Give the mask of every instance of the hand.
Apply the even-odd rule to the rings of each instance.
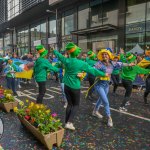
[[[120,48],[120,54],[124,54],[124,52],[123,48]]]
[[[15,73],[17,71],[10,71],[10,73]]]
[[[105,76],[110,77],[111,75],[112,74],[106,73]]]
[[[133,63],[130,63],[129,66],[135,66],[137,64]]]
[[[83,73],[78,73],[77,75],[80,79],[83,75]]]

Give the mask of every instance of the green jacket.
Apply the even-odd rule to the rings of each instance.
[[[5,74],[6,72],[6,77],[13,78],[15,78],[15,73],[9,73],[12,71],[17,71],[17,70],[14,64],[12,62],[11,66],[10,64],[7,64],[6,69],[5,67],[6,71]]]
[[[92,67],[85,62],[76,58],[67,58],[65,57],[56,50],[54,50],[54,53],[57,58],[65,65],[65,72],[63,80],[65,85],[69,86],[71,88],[76,89],[80,89],[80,80],[78,76],[77,78],[77,74],[82,72],[83,71],[93,74],[95,76],[105,76],[105,73],[98,70]]]
[[[87,58],[86,57],[86,61],[92,68],[95,64],[96,62],[97,64],[97,61]]]
[[[134,81],[137,75],[140,74],[149,74],[150,73],[150,69],[145,69],[140,67],[136,65],[137,66],[128,67],[124,67],[122,68],[121,77],[122,79]],[[120,54],[120,59],[123,63],[127,62],[126,58],[125,58],[124,54]]]
[[[140,67],[136,65],[137,66],[127,67],[123,67],[122,70],[121,77],[122,79],[134,81],[137,75],[140,74],[149,74],[150,70],[150,69],[145,69]]]
[[[47,79],[47,72],[48,70],[56,72],[60,71],[59,70],[58,68],[52,66],[48,60],[44,58],[40,57],[35,61],[34,68],[34,75],[36,82],[40,82],[48,80]]]

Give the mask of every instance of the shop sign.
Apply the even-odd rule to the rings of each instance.
[[[64,0],[49,0],[49,5],[54,5],[63,1]]]
[[[38,41],[34,41],[34,46],[40,45],[41,44],[41,40],[36,40]]]
[[[51,37],[53,38],[48,38],[48,44],[55,44],[56,42],[56,37]]]
[[[131,24],[127,25],[126,28],[126,34],[133,33],[141,32],[145,31],[145,22],[139,22],[141,23]]]

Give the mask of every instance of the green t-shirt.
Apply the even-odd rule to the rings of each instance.
[[[71,88],[76,89],[80,89],[80,80],[78,76],[77,78],[77,74],[82,72],[82,71],[93,74],[93,75],[98,76],[105,76],[105,73],[94,68],[89,65],[85,62],[76,58],[67,58],[65,57],[56,50],[54,50],[54,53],[57,58],[64,64],[65,68],[65,72],[63,80],[65,85],[69,86]]]

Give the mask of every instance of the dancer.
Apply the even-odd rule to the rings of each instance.
[[[109,77],[102,77],[98,78],[95,84],[95,88],[97,92],[99,95],[99,97],[96,104],[94,109],[92,115],[98,117],[98,118],[102,118],[103,116],[99,113],[99,109],[102,103],[104,106],[106,115],[108,119],[107,125],[110,127],[114,126],[113,125],[113,122],[111,116],[109,104],[108,96],[107,96],[109,89],[110,76],[107,76]],[[115,62],[111,60],[113,60],[113,56],[111,52],[110,51],[106,49],[102,49],[98,54],[97,56],[99,61],[95,64],[95,68],[97,68],[97,69],[105,72],[109,74],[110,75],[113,71],[113,69],[117,67],[117,68],[121,68],[123,66],[131,66],[135,64],[130,64],[119,62]]]
[[[146,57],[139,63],[138,62],[138,66],[142,67],[143,68],[150,69],[150,50],[146,50],[145,53]],[[150,92],[150,75],[148,75],[146,79],[146,83],[145,81],[146,84],[146,88],[144,94],[144,104],[147,105],[148,105],[147,99],[148,95]]]
[[[75,128],[73,124],[74,122],[74,118],[78,109],[80,101],[80,81],[79,77],[82,75],[80,73],[83,71],[90,73],[96,76],[107,76],[108,74],[93,68],[90,66],[85,62],[76,58],[79,55],[81,51],[81,49],[73,43],[71,42],[67,44],[65,49],[68,53],[70,57],[68,58],[65,57],[56,50],[54,50],[54,53],[59,60],[64,64],[65,68],[65,72],[63,80],[65,85],[65,92],[68,103],[66,110],[65,123],[66,123],[65,128],[73,130],[75,130]]]
[[[38,84],[39,88],[39,94],[37,98],[37,103],[42,103],[44,95],[45,95],[46,89],[47,72],[48,70],[56,72],[60,71],[59,70],[58,68],[52,66],[48,60],[47,58],[48,50],[45,49],[43,45],[38,45],[36,48],[36,49],[40,55],[40,57],[35,61],[34,68],[34,75],[35,79]]]
[[[130,67],[123,67],[122,70],[121,75],[123,87],[124,87],[126,91],[125,92],[124,98],[121,105],[120,106],[119,110],[122,111],[126,111],[128,110],[124,107],[127,105],[130,105],[129,100],[132,92],[133,82],[138,74],[149,74],[150,70],[150,69],[146,69],[142,68],[137,65]],[[132,54],[129,51],[126,55],[126,58],[123,53],[125,52],[122,49],[120,56],[121,57],[121,61],[129,63],[134,63],[136,60],[136,56]]]

